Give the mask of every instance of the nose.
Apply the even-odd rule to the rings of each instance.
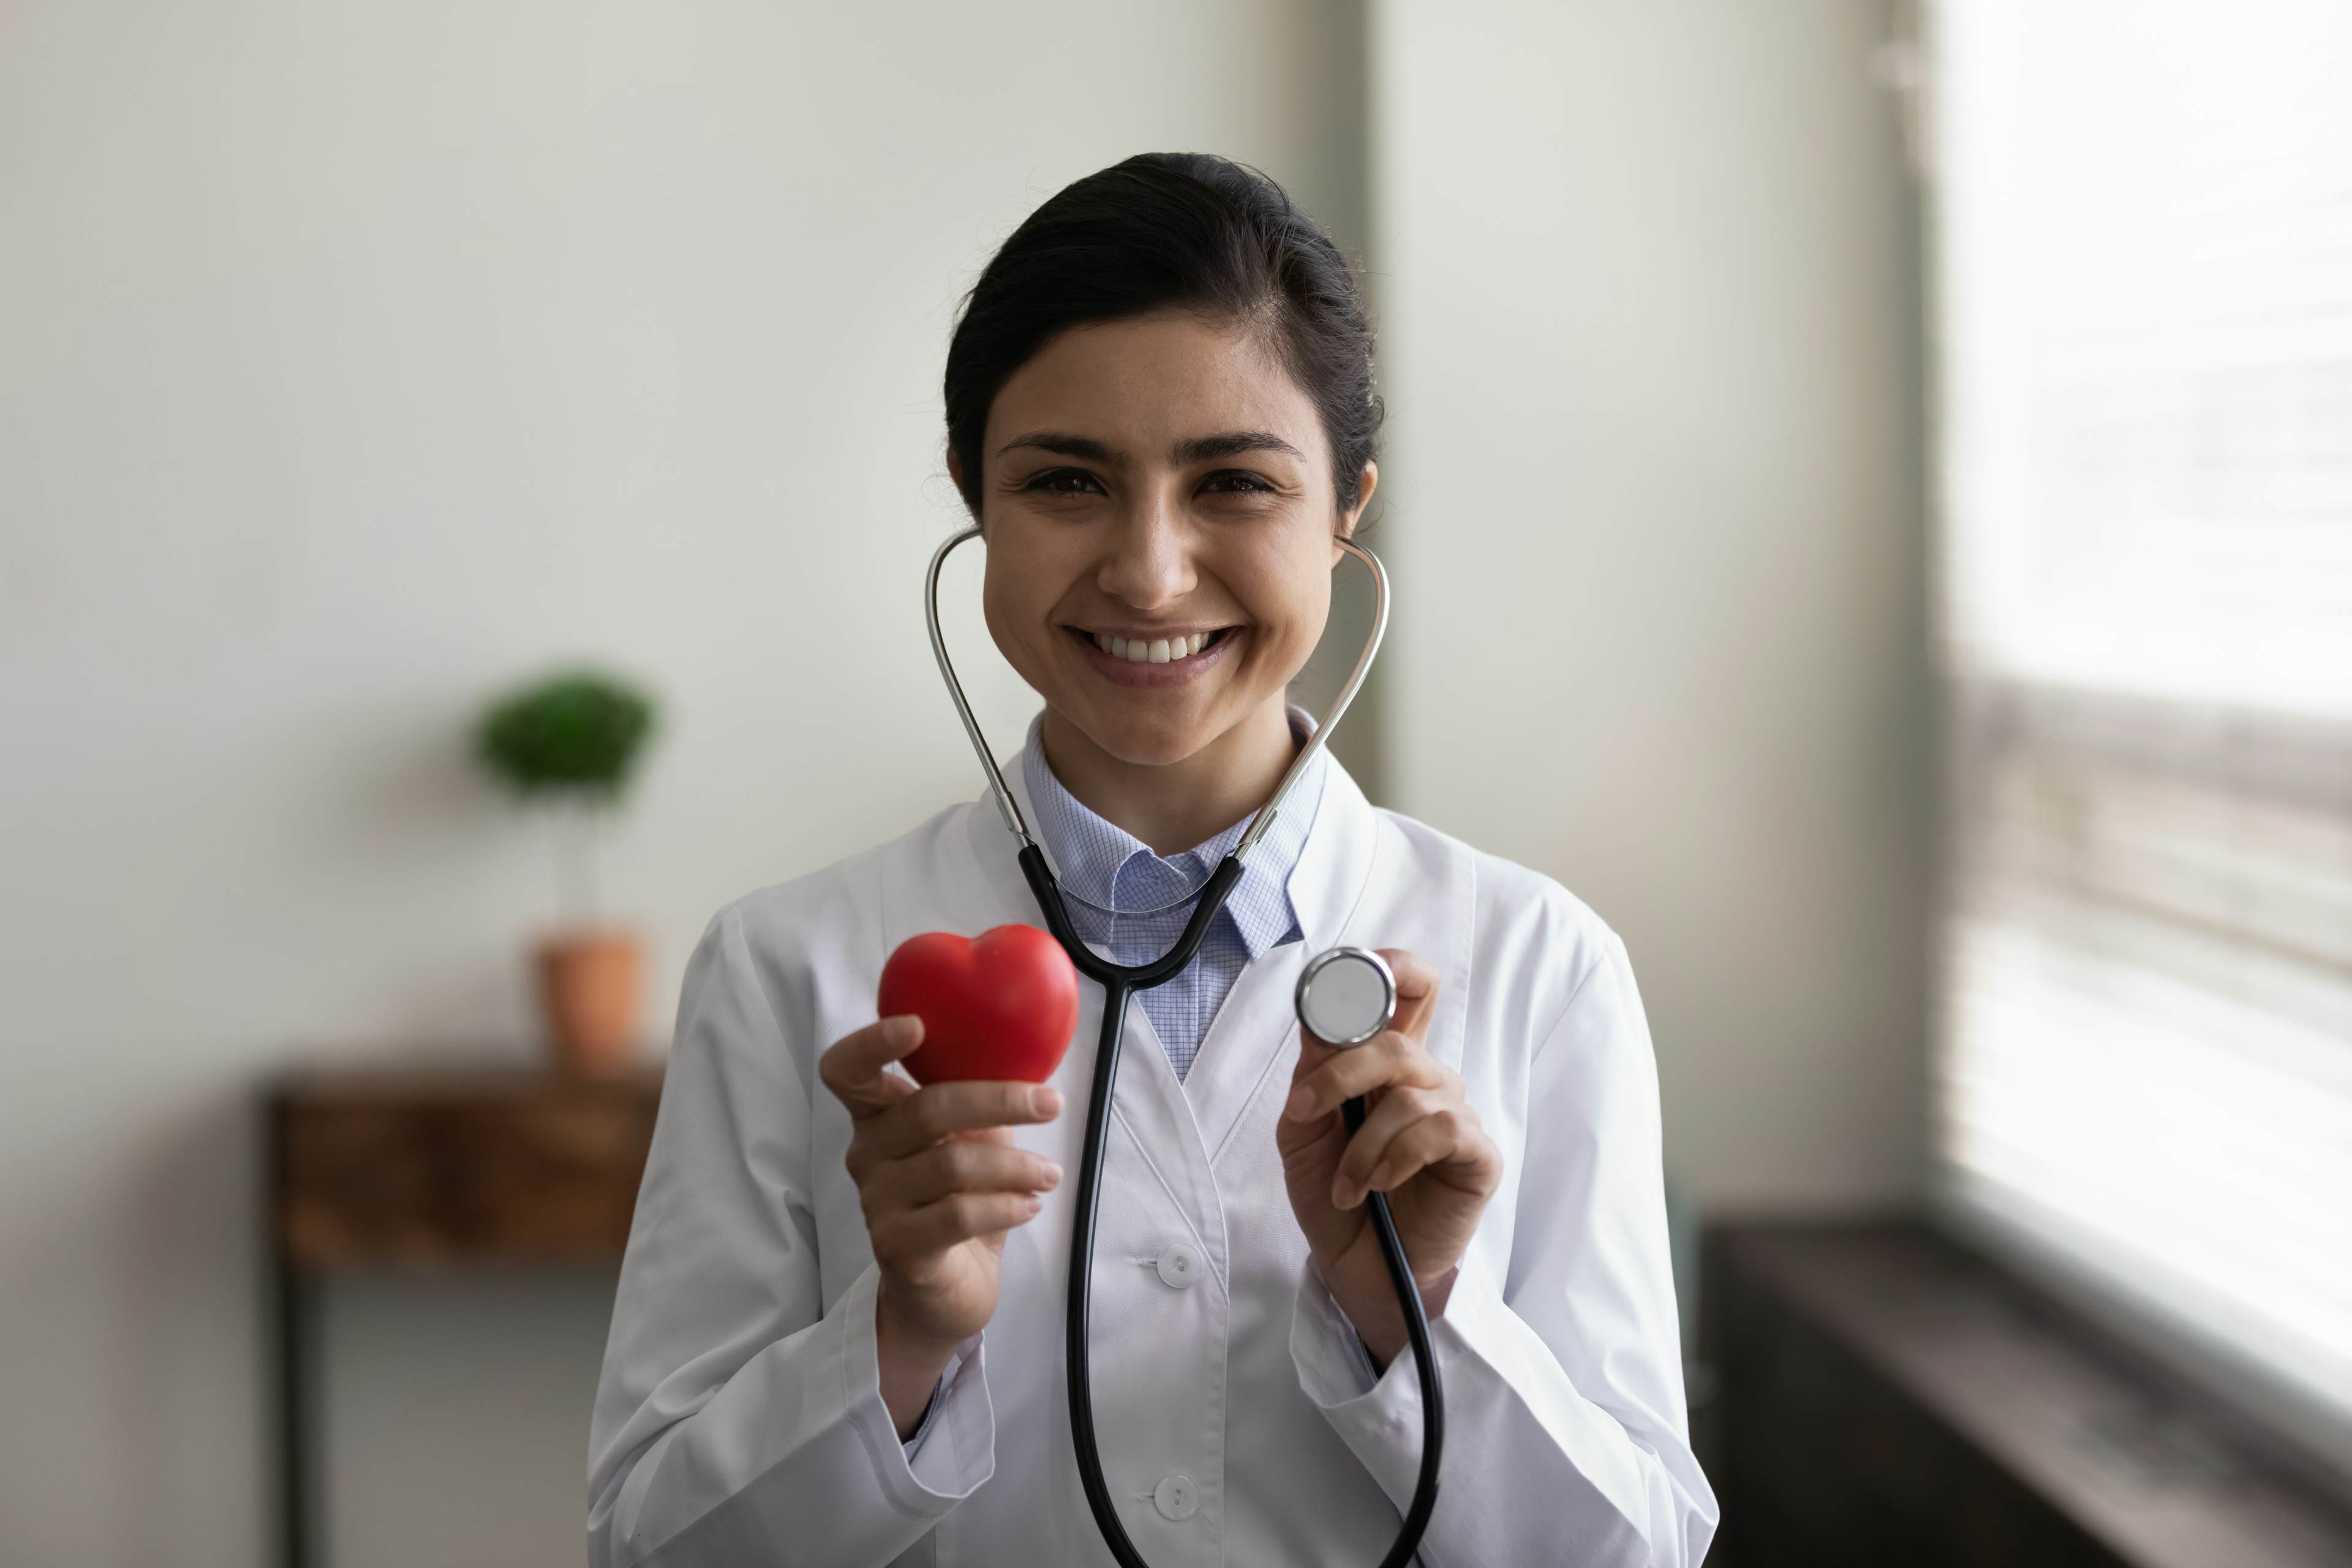
[[[1108,536],[1106,553],[1097,570],[1097,584],[1104,592],[1143,612],[1173,605],[1193,590],[1196,577],[1192,558],[1192,539],[1171,498],[1156,491],[1138,497]]]

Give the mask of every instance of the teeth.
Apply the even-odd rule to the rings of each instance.
[[[1197,655],[1205,647],[1213,634],[1198,634],[1172,639],[1129,639],[1116,636],[1097,634],[1092,637],[1097,647],[1114,658],[1133,662],[1166,663]]]

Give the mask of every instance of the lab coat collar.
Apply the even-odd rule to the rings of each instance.
[[[1329,757],[1314,819],[1286,887],[1307,952],[1317,952],[1338,942],[1362,899],[1373,870],[1381,825],[1379,816],[1339,760]],[[1004,918],[1044,927],[1044,917],[1016,863],[1019,844],[985,793],[969,808],[967,842],[982,883]],[[1005,781],[1024,818],[1034,825],[1037,815],[1020,767],[1006,769]]]
[[[1024,812],[1060,883],[1075,925],[1091,940],[1113,930],[1110,910],[1124,905],[1149,909],[1202,884],[1255,819],[1254,811],[1201,845],[1164,858],[1072,796],[1054,773],[1042,750],[1042,715],[1030,727],[1018,768]],[[1226,916],[1253,961],[1290,937],[1297,923],[1288,887],[1316,816],[1330,759],[1326,752],[1317,753],[1264,838],[1256,845],[1226,903]],[[1295,743],[1303,745],[1315,730],[1314,717],[1296,706],[1288,710]],[[1119,896],[1130,866],[1138,868],[1128,892],[1139,886],[1149,889],[1142,898]]]

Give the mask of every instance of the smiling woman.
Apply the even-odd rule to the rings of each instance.
[[[1319,638],[1328,612],[1335,536],[1349,534],[1377,476],[1367,460],[1356,479],[1357,510],[1340,508],[1316,408],[1257,331],[1240,324],[1167,311],[1063,331],[1006,381],[992,404],[984,441],[989,463],[977,510],[989,544],[984,601],[990,631],[1013,668],[1046,700],[1041,742],[1056,775],[1074,793],[1164,855],[1206,841],[1264,799],[1294,754],[1285,695]]]
[[[944,380],[951,475],[989,537],[986,609],[991,631],[1015,669],[1047,700],[1041,745],[1064,784],[1158,850],[1173,853],[1202,842],[1262,801],[1294,751],[1284,700],[1328,619],[1333,535],[1349,536],[1373,492],[1381,405],[1373,389],[1370,329],[1344,257],[1272,182],[1218,157],[1182,154],[1141,156],[1074,184],[1031,215],[976,283],[950,349]],[[1144,703],[1124,694],[1140,688],[1161,695]]]
[[[1334,569],[1378,481],[1370,331],[1345,259],[1270,180],[1218,158],[1162,153],[1130,159],[1055,195],[1010,238],[973,289],[947,358],[948,464],[985,542],[984,616],[997,647],[1045,701],[1006,797],[954,806],[899,840],[721,911],[694,959],[616,1308],[592,1445],[590,1538],[599,1564],[1028,1563],[1273,1562],[1355,1567],[1424,1552],[1427,1562],[1691,1565],[1711,1538],[1716,1507],[1686,1443],[1649,1039],[1622,943],[1556,883],[1370,805],[1286,695],[1326,626]],[[924,1042],[921,1017],[874,1016],[885,956],[919,932],[968,934],[1006,923],[1049,924],[1085,975],[1079,1020],[1050,1083],[910,1080],[898,1066]],[[1392,1022],[1345,1050],[1300,1033],[1292,1002],[1309,953],[1377,943],[1395,983]],[[1092,1114],[1061,1112],[1093,1080]]]

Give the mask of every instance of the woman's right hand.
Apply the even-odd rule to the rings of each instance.
[[[1063,1174],[1055,1163],[1013,1146],[1008,1128],[1054,1121],[1061,1098],[1051,1087],[1008,1081],[952,1081],[919,1087],[888,1068],[918,1047],[923,1037],[920,1018],[904,1016],[884,1019],[845,1036],[822,1054],[820,1079],[849,1111],[854,1131],[844,1160],[859,1194],[880,1278],[876,1323],[882,1396],[903,1441],[914,1432],[956,1347],[987,1324],[997,1304],[1000,1260],[1006,1231],[1034,1216]]]

